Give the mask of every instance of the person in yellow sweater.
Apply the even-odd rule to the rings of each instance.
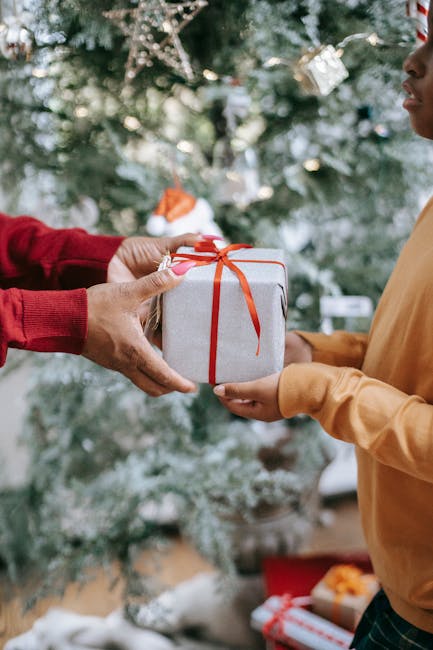
[[[375,572],[383,588],[370,604],[357,628],[351,647],[359,650],[394,649],[421,650],[433,649],[433,198],[422,211],[389,279],[379,303],[368,335],[337,332],[332,334],[292,332],[287,336],[286,359],[289,363],[281,373],[251,382],[215,386],[214,391],[226,407],[236,415],[268,421],[292,417],[303,412],[315,418],[329,435],[356,445],[358,465],[358,496],[363,527]],[[408,79],[402,84],[407,94],[403,106],[409,113],[413,130],[422,136],[433,140],[433,8],[429,15],[429,36],[427,42],[410,55],[403,64]]]

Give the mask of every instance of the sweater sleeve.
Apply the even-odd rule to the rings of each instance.
[[[278,391],[279,408],[283,416],[289,418],[300,413],[304,413],[316,419],[329,434],[338,439],[354,443],[382,463],[425,481],[433,482],[432,464],[433,460],[433,407],[417,395],[408,395],[385,383],[367,376],[357,369],[331,366],[314,362],[307,364],[291,364],[282,371]]]
[[[87,334],[87,287],[106,281],[108,263],[123,239],[119,237],[89,235],[82,229],[53,229],[32,217],[10,217],[0,213],[0,366],[4,365],[8,347],[44,352],[64,352],[80,354]]]
[[[17,289],[0,290],[0,367],[5,364],[8,347],[43,352],[67,352],[80,355],[87,333],[87,293],[84,288],[67,291],[33,291]]]
[[[297,334],[310,344],[313,350],[313,361],[336,366],[349,366],[355,368],[361,368],[367,347],[368,337],[368,333],[355,333],[344,331],[336,331],[331,334],[317,333],[313,333],[301,331],[296,331]]]
[[[16,287],[28,289],[71,289],[87,287],[105,282],[108,263],[124,238],[100,235],[91,235],[79,228],[63,229],[54,229],[31,217],[10,217],[0,213],[0,284],[2,288]]]

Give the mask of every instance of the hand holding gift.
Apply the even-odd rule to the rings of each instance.
[[[158,396],[176,390],[182,392],[190,392],[195,390],[194,384],[170,368],[152,347],[151,343],[142,330],[149,317],[151,298],[180,284],[184,269],[173,268],[174,273],[167,270],[162,272],[156,271],[160,259],[168,252],[174,252],[181,246],[192,245],[200,239],[199,235],[185,234],[180,236],[155,238],[143,237],[131,237],[123,241],[110,261],[107,270],[107,284],[97,285],[87,290],[88,313],[88,332],[82,355],[105,367],[121,372],[142,390],[152,396]]]
[[[152,347],[144,333],[143,327],[148,317],[149,300],[154,296],[173,288],[181,282],[181,277],[171,270],[166,270],[153,273],[133,282],[99,284],[87,289],[88,319],[88,332],[81,355],[102,366],[120,372],[128,378],[139,388],[151,396],[159,396],[174,390],[185,392],[195,392],[195,384],[183,377],[169,366]]]
[[[131,237],[124,239],[108,264],[107,273],[107,282],[129,282],[142,277],[157,270],[159,262],[166,253],[174,253],[179,247],[186,246],[194,246],[195,243],[200,240],[200,235],[191,233],[184,233],[184,234],[172,237]]]
[[[258,379],[252,382],[234,383],[216,386],[214,392],[218,397],[223,405],[234,414],[241,417],[271,422],[283,418],[278,405],[278,389],[280,372],[272,375]],[[285,339],[284,366],[293,363],[312,362],[312,349],[309,343],[300,336],[294,332],[286,332]]]
[[[270,422],[283,419],[277,401],[280,372],[275,374],[249,382],[238,383],[219,385],[214,388],[214,392],[226,408],[234,414],[241,417],[260,420]]]

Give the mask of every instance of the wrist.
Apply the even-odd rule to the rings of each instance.
[[[295,363],[288,366],[281,373],[278,389],[278,402],[279,410],[285,418],[290,418],[301,413],[315,417],[323,407],[330,392],[342,373],[344,369],[313,362],[311,363]]]
[[[299,334],[297,334],[300,340],[300,344],[302,351],[302,355],[305,363],[306,362],[312,362],[313,358],[313,348],[311,344]]]

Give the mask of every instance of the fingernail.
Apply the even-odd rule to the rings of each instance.
[[[192,261],[186,261],[178,263],[172,266],[171,269],[176,275],[180,276],[185,274],[192,268],[196,265],[196,262]]]
[[[225,396],[225,389],[224,385],[218,385],[214,387],[213,391],[217,396],[221,397]]]
[[[203,234],[205,235],[201,235],[202,239],[209,240],[224,240],[224,237],[218,235],[214,235],[210,234],[211,235]]]

